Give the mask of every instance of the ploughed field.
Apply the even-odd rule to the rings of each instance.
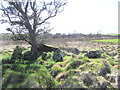
[[[32,55],[30,52],[30,46],[27,44],[22,43],[24,42],[11,44],[10,43],[9,41],[5,42],[6,41],[2,42],[2,47],[0,50],[0,60],[2,63],[2,68],[1,72],[2,76],[2,87],[5,88],[116,88],[120,87],[120,57],[120,53],[119,55],[120,49],[119,44],[110,40],[107,42],[103,40],[104,41],[94,41],[95,39],[94,40],[89,38],[54,38],[49,41],[46,45],[55,48],[60,48],[55,51],[49,52],[44,52],[40,54],[39,54],[37,59],[32,59]],[[18,45],[20,47],[15,47]],[[10,44],[5,44],[8,43]]]

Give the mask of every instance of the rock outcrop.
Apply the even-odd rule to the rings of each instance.
[[[101,56],[101,51],[97,50],[95,51],[91,51],[84,55],[87,56],[89,58],[100,58]]]
[[[24,53],[23,58],[25,60],[30,60],[34,58],[33,52],[32,51],[28,51]]]
[[[16,47],[13,52],[11,59],[21,59],[22,57],[22,51],[23,51],[21,47],[17,46]]]
[[[57,62],[61,62],[62,61],[64,56],[61,51],[60,49],[57,49],[54,54],[53,56],[53,60],[55,60]]]

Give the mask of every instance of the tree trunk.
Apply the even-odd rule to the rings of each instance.
[[[38,47],[36,39],[35,32],[31,30],[30,34],[31,44],[31,50],[34,54],[35,56],[38,52],[38,50],[37,45]]]

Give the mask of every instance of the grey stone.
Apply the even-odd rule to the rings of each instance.
[[[47,54],[43,52],[42,54],[42,58],[43,60],[47,60]]]
[[[89,51],[82,51],[82,53],[87,53]]]
[[[107,88],[107,85],[105,81],[101,81],[100,84],[100,88]]]
[[[17,46],[16,47],[13,52],[11,59],[21,59],[22,57],[22,51],[23,51],[21,47]]]
[[[101,56],[101,51],[97,50],[95,51],[91,51],[84,55],[87,56],[89,58],[100,58]]]
[[[72,54],[72,58],[75,58],[76,56]]]
[[[73,50],[73,53],[78,54],[81,52],[76,48]]]
[[[28,51],[24,53],[23,58],[25,60],[31,60],[34,56],[32,51]]]
[[[56,60],[58,62],[62,61],[64,56],[61,51],[60,49],[57,49],[54,54],[53,56],[53,60]]]
[[[107,78],[111,83],[115,83],[116,79],[116,75],[111,74],[107,74]]]
[[[68,48],[64,50],[67,50],[67,52],[71,52],[75,54],[79,54],[81,52],[76,48]]]
[[[87,73],[83,76],[82,80],[86,86],[88,86],[92,85],[93,81],[92,78],[89,73]]]
[[[106,74],[111,73],[111,71],[110,67],[106,61],[103,61],[104,65],[100,70],[98,73],[100,76],[106,76]]]

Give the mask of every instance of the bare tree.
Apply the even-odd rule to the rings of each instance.
[[[1,9],[3,12],[2,16],[1,23],[9,23],[11,27],[6,29],[11,32],[12,32],[13,35],[16,36],[17,39],[22,39],[29,43],[31,46],[31,50],[35,55],[38,51],[38,44],[36,40],[36,37],[41,34],[45,32],[49,31],[49,24],[50,24],[48,20],[51,18],[55,17],[57,14],[62,12],[67,2],[65,1],[67,0],[32,0],[30,3],[30,0],[16,0],[16,2],[9,2],[9,0],[5,2],[1,2]]]

